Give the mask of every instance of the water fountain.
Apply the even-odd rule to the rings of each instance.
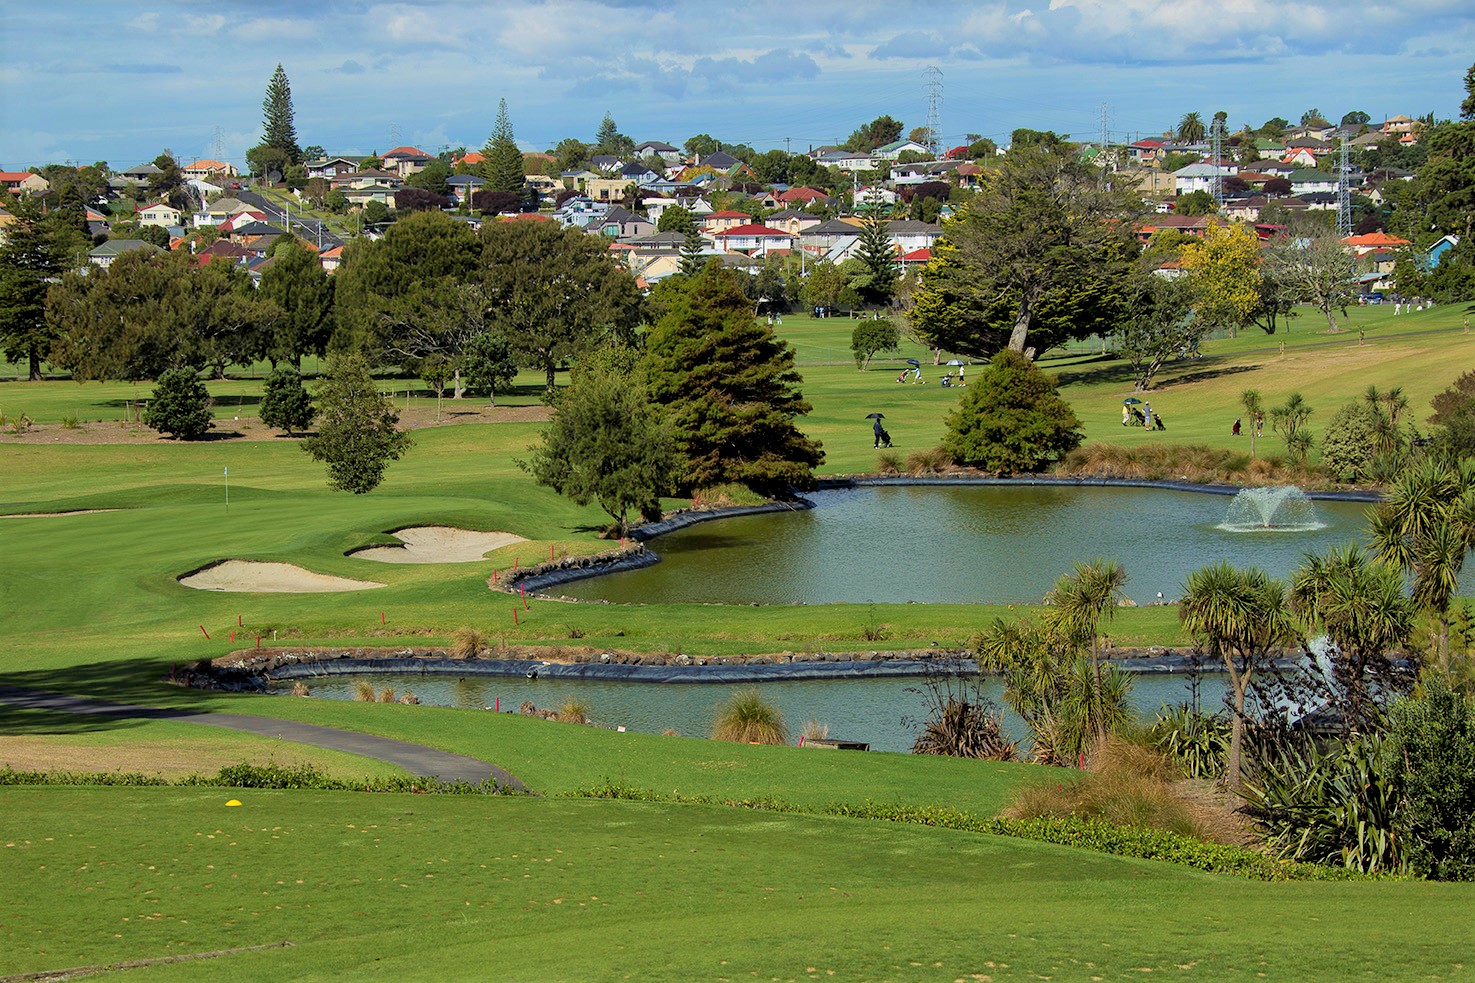
[[[1238,532],[1306,532],[1325,528],[1312,502],[1302,490],[1295,486],[1243,488],[1230,503],[1223,522],[1217,528]]]

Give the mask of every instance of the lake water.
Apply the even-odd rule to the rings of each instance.
[[[478,676],[376,674],[359,676],[334,676],[304,679],[314,698],[353,699],[357,680],[368,680],[377,690],[388,685],[398,694],[410,689],[425,704],[477,709],[492,707],[515,711],[524,700],[531,700],[540,708],[556,708],[570,696],[589,702],[592,718],[603,725],[650,733],[673,729],[683,736],[708,737],[715,710],[733,691],[753,684],[696,683],[690,684]],[[909,752],[927,710],[923,678],[892,678],[780,681],[756,684],[781,710],[795,740],[804,722],[812,718],[828,725],[830,737],[869,742],[875,751]],[[1141,716],[1149,718],[1161,705],[1188,701],[1189,684],[1185,674],[1136,674],[1131,703]],[[1219,708],[1227,683],[1222,673],[1201,675],[1201,703],[1207,709]],[[1028,734],[1021,721],[1006,713],[1005,727],[1016,740]],[[997,678],[986,678],[984,691],[998,704],[1003,690]],[[290,681],[272,684],[275,692],[290,691]]]
[[[555,587],[551,593],[628,603],[698,602],[788,604],[892,602],[945,603],[1035,603],[1076,561],[1104,557],[1121,561],[1128,575],[1127,596],[1144,604],[1161,592],[1171,600],[1190,571],[1221,557],[1241,566],[1257,564],[1275,576],[1286,577],[1309,551],[1366,539],[1364,504],[1317,501],[1314,506],[1317,528],[1294,531],[1233,531],[1222,528],[1232,498],[1213,494],[1113,487],[987,486],[879,486],[814,493],[812,510],[733,517],[700,524],[653,539],[649,545],[663,561],[643,569],[600,576]]]

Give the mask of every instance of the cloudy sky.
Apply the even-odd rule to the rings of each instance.
[[[291,79],[300,143],[354,154],[410,143],[428,151],[485,142],[500,98],[507,98],[518,141],[527,149],[546,149],[567,135],[590,140],[606,110],[634,140],[659,139],[678,145],[699,131],[757,147],[802,149],[842,139],[860,123],[887,112],[911,127],[927,122],[929,65],[941,69],[941,130],[950,145],[975,132],[1003,142],[1020,125],[1094,138],[1104,110],[1112,140],[1162,132],[1187,111],[1228,111],[1232,126],[1318,109],[1335,122],[1347,111],[1454,117],[1463,94],[1461,78],[1475,56],[1475,16],[1469,0],[1016,0],[971,2],[712,0],[432,0],[389,4],[343,0],[107,0],[13,0],[0,23],[0,169],[67,160],[130,166],[170,148],[183,160],[222,155],[239,163],[259,137],[263,89],[278,61]]]

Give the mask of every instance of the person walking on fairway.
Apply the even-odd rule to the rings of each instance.
[[[883,439],[884,431],[880,417],[873,418],[874,448],[880,448]]]

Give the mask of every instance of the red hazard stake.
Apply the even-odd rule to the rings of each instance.
[[[238,615],[238,627],[243,627],[243,624],[242,619],[240,615]]]
[[[256,649],[260,649],[261,645],[261,637],[256,635],[255,644]]]
[[[555,559],[554,546],[550,543],[550,563]]]
[[[525,591],[525,585],[520,583],[519,586],[520,595],[523,602],[524,610],[528,609]]]
[[[517,626],[519,625],[519,613],[518,608],[514,605],[513,609],[514,619],[514,625]]]
[[[520,556],[514,556],[514,570],[517,570],[519,567]]]
[[[236,639],[235,640],[236,633],[234,629],[230,633],[230,641],[234,643]]]
[[[387,623],[385,619],[385,615],[384,612],[381,612],[381,625],[383,625]]]
[[[208,641],[210,637],[203,625],[200,625],[199,628]]]
[[[492,581],[494,584],[498,582],[498,572],[494,569],[492,573]]]
[[[494,712],[500,712],[500,697],[496,697],[494,700]]]

